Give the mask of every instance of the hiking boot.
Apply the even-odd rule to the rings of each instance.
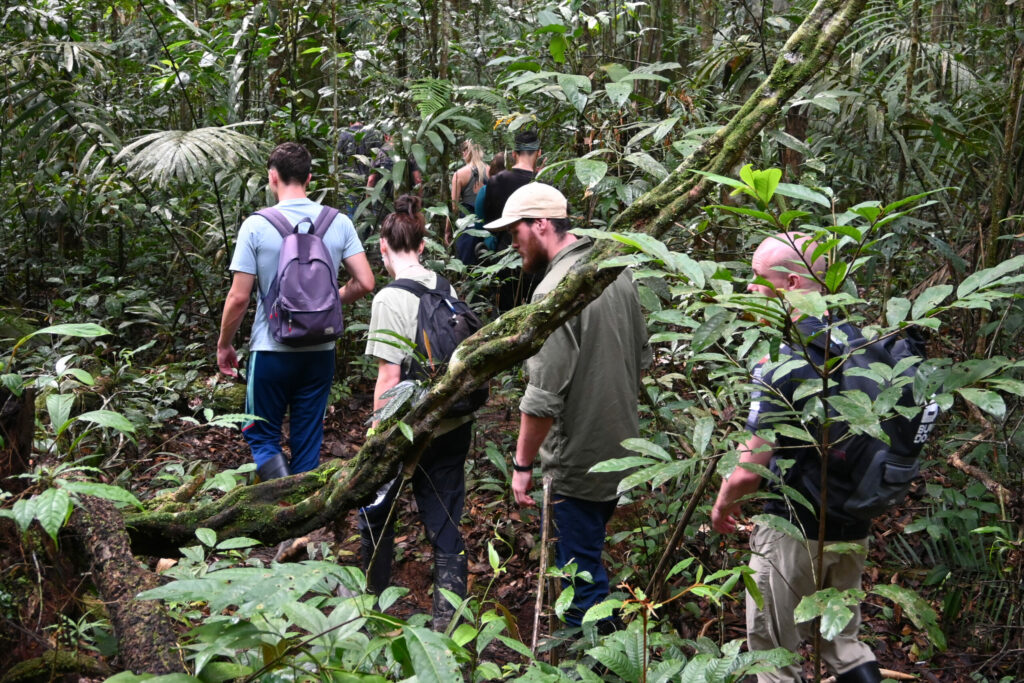
[[[288,461],[283,454],[277,453],[269,460],[258,467],[256,473],[259,481],[264,482],[291,475]]]
[[[455,613],[456,609],[442,593],[440,589],[446,589],[456,594],[461,598],[465,598],[467,591],[468,559],[465,552],[458,554],[451,554],[435,552],[434,561],[434,584],[432,618],[431,628],[435,631],[440,632],[446,631]]]
[[[375,544],[368,530],[361,530],[360,549],[361,565],[366,574],[368,591],[378,595],[386,589],[390,583],[394,545],[394,536],[390,533],[377,538],[376,549],[376,554],[374,558]],[[372,558],[373,565],[369,566]]]
[[[846,672],[837,675],[836,679],[836,683],[878,683],[883,680],[877,661],[872,661],[860,665]]]

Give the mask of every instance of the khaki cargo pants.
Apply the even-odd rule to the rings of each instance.
[[[818,541],[800,541],[768,527],[755,526],[750,538],[750,546],[753,554],[750,565],[755,571],[755,580],[764,600],[764,608],[759,610],[749,593],[746,600],[748,647],[752,650],[767,650],[780,647],[796,652],[802,640],[813,640],[813,621],[796,624],[792,614],[802,597],[816,592],[814,573]],[[852,608],[854,615],[850,622],[833,641],[821,640],[821,657],[834,672],[841,673],[875,659],[869,647],[858,640],[857,636],[861,620],[860,605]],[[860,587],[865,558],[861,553],[826,553],[824,557],[824,586],[842,590]],[[758,682],[804,681],[799,666],[792,665],[771,673],[757,675]],[[867,549],[867,538],[855,542]]]

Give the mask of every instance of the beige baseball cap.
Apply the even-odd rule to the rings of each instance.
[[[568,202],[564,195],[557,189],[545,183],[533,182],[519,188],[509,196],[502,213],[502,217],[484,225],[485,229],[492,231],[499,231],[520,220],[527,218],[568,218]]]

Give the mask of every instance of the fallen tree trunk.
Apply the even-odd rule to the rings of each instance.
[[[394,425],[368,440],[354,459],[344,464],[326,464],[316,471],[235,490],[216,502],[197,506],[161,502],[154,511],[128,515],[126,520],[136,552],[163,553],[191,541],[196,527],[213,528],[220,537],[247,535],[269,544],[309,532],[333,521],[345,512],[367,501],[382,483],[394,474],[400,463],[414,464],[448,407],[494,375],[534,354],[552,331],[577,314],[616,278],[622,267],[602,268],[605,260],[624,253],[621,244],[603,240],[544,301],[516,309],[500,317],[464,343],[446,375],[402,419],[412,430],[414,438],[410,443]],[[695,209],[713,188],[711,183],[692,169],[725,175],[733,172],[750,142],[779,114],[784,104],[829,61],[837,44],[862,9],[866,0],[820,0],[787,42],[768,77],[728,123],[707,140],[666,179],[620,214],[610,228],[615,231],[637,231],[660,238],[677,227],[681,219]]]
[[[177,633],[161,602],[136,600],[138,593],[158,586],[156,575],[140,567],[129,546],[121,514],[111,501],[83,495],[69,521],[69,529],[78,543],[79,552],[105,605],[119,643],[120,656],[125,668],[137,673],[163,674],[185,672],[177,642]]]

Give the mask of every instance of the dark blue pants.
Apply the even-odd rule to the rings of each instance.
[[[424,452],[410,482],[414,493],[420,518],[429,541],[437,552],[453,555],[461,554],[465,548],[459,525],[465,501],[465,463],[472,437],[472,421],[436,438]],[[397,479],[383,486],[377,498],[371,505],[359,509],[358,525],[361,532],[368,531],[374,542],[383,536],[391,536],[394,532],[393,524],[386,527],[388,515],[397,495],[399,487]]]
[[[587,609],[600,602],[609,594],[609,579],[602,560],[607,525],[617,505],[617,499],[598,502],[563,496],[553,496],[552,501],[552,517],[556,535],[556,562],[559,569],[571,562],[577,563],[577,572],[588,571],[593,579],[592,584],[581,580],[574,583],[574,597],[571,608],[565,613],[566,623],[578,627]],[[563,580],[563,587],[570,585],[569,580]]]
[[[290,469],[293,474],[313,470],[319,465],[323,434],[323,422],[334,373],[335,351],[331,349],[322,351],[290,352],[256,351],[251,353],[248,364],[248,380],[245,412],[264,418],[245,425],[243,432],[258,468],[281,451],[282,426],[286,410],[289,415],[289,444],[291,452]]]

